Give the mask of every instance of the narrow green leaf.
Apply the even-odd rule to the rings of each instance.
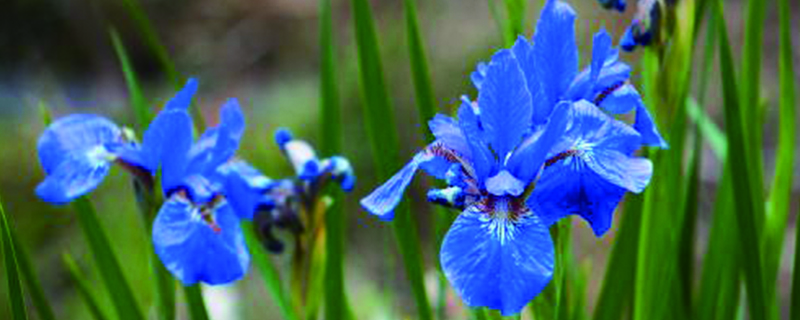
[[[524,32],[525,20],[526,0],[503,0],[506,8],[508,20],[508,28],[506,37],[506,46],[509,47],[513,44],[517,37]]]
[[[322,138],[322,149],[325,155],[337,154],[341,152],[341,113],[336,85],[335,55],[331,0],[320,0],[319,4],[320,34],[320,119]],[[346,217],[342,205],[344,197],[342,192],[336,188],[330,188],[333,202],[325,214],[326,238],[326,251],[324,283],[324,309],[325,319],[347,319],[347,303],[344,278],[344,264]]]
[[[32,264],[29,257],[17,239],[16,231],[9,221],[9,230],[11,241],[14,245],[14,251],[20,272],[21,272],[30,297],[39,319],[44,320],[52,320],[56,319],[53,310],[48,301],[45,295],[35,269]]]
[[[7,289],[12,316],[14,320],[24,320],[28,319],[24,298],[15,249],[14,239],[12,237],[9,223],[2,205],[0,203],[0,228],[2,243],[2,250],[4,258],[4,263],[6,271]]]
[[[689,167],[689,176],[686,182],[685,194],[681,208],[683,211],[683,222],[681,229],[679,240],[680,241],[678,257],[679,261],[680,291],[680,296],[683,300],[684,305],[692,306],[694,281],[695,244],[698,210],[699,206],[700,180],[700,165],[702,158],[702,142],[699,125],[695,125],[695,130],[691,160]]]
[[[695,124],[705,140],[708,141],[715,156],[719,159],[724,161],[727,154],[727,150],[728,146],[727,139],[722,131],[706,113],[694,98],[688,98],[686,104],[687,110],[687,114],[689,117]]]
[[[795,246],[794,258],[793,277],[792,281],[791,304],[790,316],[792,320],[800,320],[800,246]],[[795,239],[795,243],[800,243],[800,232],[795,232],[796,237]],[[796,219],[796,230],[800,230],[800,219]],[[800,216],[800,209],[798,212],[798,216]]]
[[[124,8],[134,21],[147,46],[155,55],[170,83],[174,85],[176,89],[180,89],[184,84],[184,80],[179,74],[166,48],[161,42],[155,29],[137,0],[121,0]],[[201,111],[197,104],[192,104],[190,111],[192,115],[193,121],[198,132],[204,132],[206,124]]]
[[[186,301],[189,314],[189,318],[192,320],[209,320],[209,318],[203,297],[202,292],[202,288],[199,283],[191,286],[184,286],[184,293]]]
[[[631,306],[630,303],[633,299],[633,291],[636,269],[643,205],[643,199],[641,195],[630,194],[626,196],[625,204],[622,214],[622,219],[617,237],[615,241],[610,255],[593,319],[598,320],[622,319]]]
[[[126,83],[130,101],[130,104],[133,109],[137,125],[138,132],[143,132],[147,127],[152,118],[152,114],[148,108],[134,69],[128,57],[127,53],[118,33],[114,28],[110,28],[108,32],[113,46],[121,67]]]
[[[84,302],[95,320],[105,320],[107,319],[103,313],[95,297],[90,288],[91,287],[75,261],[70,254],[65,253],[62,256],[63,261],[72,280],[76,286]]]
[[[497,0],[487,0],[487,4],[491,15],[496,24],[497,29],[500,37],[503,41],[504,45],[510,43],[514,39],[507,39],[507,32],[508,26],[507,28],[508,21],[502,16],[501,16],[499,11],[495,2]]]
[[[44,102],[45,101],[40,101],[39,104],[39,109],[40,115],[46,127],[52,123],[52,114],[50,110]]]
[[[759,202],[760,189],[753,189],[753,176],[750,171],[760,169],[750,165],[751,157],[746,154],[748,149],[737,92],[737,87],[732,55],[724,16],[722,12],[722,4],[718,0],[716,10],[719,30],[720,46],[720,66],[722,79],[725,110],[725,122],[729,141],[728,158],[731,166],[733,191],[737,214],[737,225],[742,253],[746,259],[742,259],[745,275],[750,318],[756,320],[765,319],[767,315],[761,257],[759,228],[756,222],[757,218],[763,211],[763,202]]]
[[[134,295],[123,274],[119,263],[110,245],[110,241],[102,227],[92,204],[87,198],[83,197],[73,202],[88,245],[94,258],[97,269],[99,271],[116,311],[118,318],[122,320],[138,320],[144,318],[136,302]]]
[[[424,42],[420,30],[417,15],[416,0],[404,0],[407,40],[413,81],[415,92],[416,102],[422,130],[427,142],[432,142],[434,138],[432,134],[426,125],[427,121],[433,118],[435,114],[435,99],[429,70]]]
[[[265,286],[271,295],[279,310],[281,317],[286,320],[299,320],[299,319],[284,288],[278,271],[272,263],[269,256],[265,253],[262,245],[259,241],[253,229],[252,222],[244,222],[242,226],[247,244],[250,249],[253,263],[260,273],[265,283]]]
[[[353,17],[359,62],[360,80],[364,99],[362,104],[365,115],[366,126],[378,172],[378,177],[383,180],[388,179],[401,167],[398,157],[399,142],[394,124],[390,99],[384,79],[378,43],[370,6],[368,0],[352,0]],[[392,224],[397,244],[403,259],[405,270],[416,302],[419,320],[432,320],[432,314],[424,284],[424,266],[421,253],[421,248],[414,221],[406,201],[396,209],[396,218]]]
[[[791,24],[790,11],[788,0],[780,0],[778,9],[780,22],[779,82],[780,90],[779,113],[779,132],[775,174],[770,195],[769,208],[765,224],[765,241],[764,245],[766,292],[775,300],[777,275],[780,269],[780,259],[782,254],[784,237],[789,215],[792,190],[793,167],[796,137],[795,108],[795,100],[794,93],[795,87],[792,60]],[[777,307],[777,303],[772,303],[773,307]]]

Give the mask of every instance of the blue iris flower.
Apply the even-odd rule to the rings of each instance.
[[[577,68],[577,49],[573,35],[575,14],[566,3],[550,0],[543,9],[532,43],[521,37],[512,48],[498,51],[489,63],[479,64],[472,78],[478,90],[477,102],[464,97],[456,119],[439,114],[428,123],[436,140],[417,154],[404,168],[360,202],[366,210],[384,220],[392,220],[394,210],[418,169],[447,182],[447,188],[428,191],[428,200],[464,210],[451,227],[442,244],[440,259],[444,274],[468,306],[498,309],[504,315],[516,314],[550,282],[554,266],[554,250],[548,227],[565,215],[578,214],[587,219],[599,236],[607,229],[614,209],[625,191],[641,192],[649,182],[653,167],[649,160],[632,156],[643,143],[643,135],[637,128],[616,120],[602,111],[630,111],[638,102],[630,100],[632,85],[628,87],[629,68],[617,60],[604,31],[597,35],[592,67],[579,74]],[[607,83],[613,83],[615,90],[605,93]],[[620,97],[609,97],[623,86]]]
[[[150,135],[161,143],[149,146],[148,158],[155,158],[161,165],[161,183],[166,200],[154,221],[152,234],[155,251],[168,270],[185,285],[201,282],[214,285],[227,283],[240,279],[247,271],[250,258],[240,225],[240,219],[252,217],[253,206],[248,201],[248,188],[238,189],[229,186],[264,186],[270,182],[264,178],[255,178],[250,166],[242,163],[234,156],[245,127],[244,118],[236,99],[229,100],[220,111],[221,122],[217,127],[209,128],[194,142],[192,120],[187,110],[197,86],[196,81],[190,80],[184,89],[175,96],[159,114],[148,129],[145,138]]]

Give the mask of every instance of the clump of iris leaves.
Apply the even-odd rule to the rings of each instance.
[[[748,2],[742,72],[752,76],[736,79],[721,1],[638,1],[636,16],[617,44],[604,29],[594,34],[590,62],[580,71],[575,32],[577,14],[566,1],[546,0],[531,39],[519,35],[524,29],[526,1],[505,0],[505,16],[489,1],[507,48],[498,51],[470,75],[478,97],[463,96],[455,117],[434,114],[432,92],[414,0],[404,0],[409,52],[421,119],[428,120],[430,142],[401,168],[396,162],[397,143],[371,12],[367,0],[352,0],[367,129],[383,183],[359,202],[367,212],[392,223],[420,319],[434,319],[424,286],[419,240],[412,226],[415,218],[402,203],[404,192],[419,168],[444,183],[428,191],[428,201],[460,211],[441,240],[440,265],[443,276],[476,319],[517,316],[530,304],[534,318],[587,319],[585,296],[586,279],[571,255],[569,217],[576,214],[586,220],[599,238],[611,228],[614,213],[627,192],[644,195],[630,196],[595,310],[594,319],[653,318],[729,319],[744,312],[739,306],[740,274],[744,280],[750,319],[781,317],[775,290],[790,201],[795,126],[788,0],[780,0],[780,126],[775,180],[766,201],[763,194],[760,121],[759,98],[760,47],[765,13],[764,1]],[[198,84],[191,78],[139,135],[99,115],[79,114],[57,118],[43,132],[36,149],[47,178],[35,189],[39,198],[54,204],[76,201],[80,219],[119,318],[142,318],[109,247],[96,242],[107,240],[85,195],[95,188],[116,163],[132,173],[140,203],[157,209],[152,221],[152,249],[162,264],[153,271],[168,285],[159,287],[159,318],[175,318],[170,276],[185,284],[192,319],[208,318],[197,283],[216,285],[237,281],[247,273],[251,258],[241,220],[254,220],[261,246],[274,253],[284,252],[284,244],[273,234],[274,228],[288,229],[300,238],[320,209],[329,228],[324,250],[328,252],[324,272],[325,318],[354,319],[359,305],[346,302],[342,265],[343,226],[330,222],[341,217],[324,188],[332,180],[349,192],[355,183],[354,169],[342,155],[319,159],[311,146],[282,128],[274,137],[297,176],[273,181],[235,154],[245,129],[245,117],[233,98],[220,109],[220,123],[196,136],[189,109]],[[725,163],[698,293],[693,290],[694,238],[698,209],[701,144],[705,138]],[[3,212],[3,247],[14,319],[27,319],[20,277],[24,280],[41,319],[54,316]],[[322,0],[321,7],[322,114],[338,120],[330,1]],[[285,319],[316,316],[308,296],[283,293],[274,268],[257,262]],[[718,47],[727,133],[721,133],[702,110],[711,64]],[[707,36],[697,98],[689,94],[694,48],[704,20]],[[643,47],[644,99],[630,79],[632,71],[618,48],[628,51]],[[135,1],[126,0],[127,8],[138,18],[156,50],[162,50]],[[337,150],[338,123],[324,125],[327,150]],[[84,285],[84,296],[97,319],[104,317]],[[625,1],[600,1],[603,7],[626,11]],[[791,314],[796,317],[800,299],[795,278]],[[447,304],[442,298],[436,307],[438,319],[448,317]],[[668,131],[661,137],[653,112]],[[130,88],[136,88],[134,76],[127,71]],[[292,270],[304,277],[320,275]],[[690,154],[688,167],[684,162],[684,150]],[[445,219],[434,222],[447,228]]]

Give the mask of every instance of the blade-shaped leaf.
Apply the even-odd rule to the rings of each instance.
[[[9,223],[2,205],[0,204],[0,238],[2,242],[2,250],[6,272],[6,280],[11,313],[14,320],[24,320],[28,319],[27,313],[20,276],[15,250],[16,245],[14,244],[10,229]]]
[[[389,179],[396,170],[400,169],[401,165],[398,159],[399,142],[393,119],[391,104],[383,73],[378,42],[370,6],[368,0],[351,0],[352,5],[359,63],[360,79],[364,101],[362,102],[367,130],[380,179]],[[425,288],[423,276],[424,272],[420,245],[415,224],[407,203],[401,203],[396,210],[397,216],[392,224],[398,247],[403,258],[407,279],[409,280],[416,303],[419,319],[424,320],[433,319]]]
[[[778,145],[774,178],[770,195],[769,208],[765,223],[764,238],[764,247],[766,292],[775,298],[777,277],[780,269],[780,260],[783,247],[784,236],[789,216],[792,188],[793,167],[796,137],[795,120],[795,91],[794,74],[792,62],[791,22],[789,4],[787,0],[780,0],[778,11],[780,16],[779,81],[780,90],[779,113],[779,130]],[[777,303],[772,303],[773,307],[777,307]]]
[[[126,84],[130,101],[129,102],[134,112],[137,124],[137,128],[139,133],[143,132],[147,127],[152,118],[152,114],[148,108],[140,86],[137,77],[124,46],[116,30],[112,28],[108,31],[113,46],[121,67]]]
[[[245,222],[242,226],[247,244],[250,249],[253,263],[260,273],[265,283],[266,288],[271,295],[278,308],[282,318],[288,320],[300,320],[296,312],[293,308],[288,296],[288,293],[284,290],[280,275],[267,254],[265,253],[262,245],[258,240],[256,235],[253,230],[252,222]]]
[[[110,296],[119,320],[139,320],[144,318],[136,302],[134,295],[123,274],[119,263],[110,245],[109,239],[102,227],[92,204],[87,198],[82,197],[74,201],[75,209],[78,215],[78,219],[83,231],[88,245],[94,258],[97,269],[100,273],[107,291]]]
[[[725,111],[725,121],[729,143],[728,157],[732,174],[733,198],[736,205],[738,236],[742,252],[745,258],[741,259],[744,269],[750,318],[756,320],[763,319],[767,316],[760,245],[760,231],[756,222],[757,218],[763,211],[763,202],[758,201],[761,189],[754,189],[753,175],[749,170],[760,170],[749,161],[751,157],[746,154],[748,149],[742,118],[742,113],[739,107],[739,100],[731,50],[721,2],[717,1],[716,10],[719,33],[720,64]]]
[[[88,282],[75,261],[71,255],[65,253],[61,256],[70,276],[77,287],[78,291],[87,307],[95,320],[107,320],[106,316],[103,313],[95,297],[90,288]]]
[[[199,283],[194,285],[184,287],[184,293],[186,301],[189,314],[189,318],[192,320],[209,320],[208,314],[203,297],[202,288]]]
[[[56,319],[52,308],[45,295],[35,269],[31,262],[29,257],[19,242],[15,229],[11,226],[9,221],[9,229],[11,241],[14,245],[14,251],[19,270],[22,274],[25,285],[37,314],[39,319],[44,320],[52,320]]]
[[[702,138],[708,142],[714,154],[720,161],[724,162],[727,151],[727,139],[722,131],[706,113],[698,103],[697,101],[690,97],[686,102],[687,106],[687,114],[691,120],[695,123],[702,135]]]

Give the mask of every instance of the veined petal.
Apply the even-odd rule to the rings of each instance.
[[[552,111],[553,105],[547,103],[547,99],[542,87],[541,80],[535,66],[535,58],[533,52],[533,47],[529,41],[520,35],[511,49],[518,62],[520,67],[523,72],[528,89],[531,96],[532,104],[533,125],[539,125],[544,124]]]
[[[540,170],[546,159],[546,157],[552,150],[555,145],[565,132],[569,118],[571,103],[567,102],[562,102],[557,106],[550,117],[549,121],[540,133],[531,135],[520,146],[517,151],[513,153],[508,162],[507,167],[510,168],[511,173],[526,185],[534,179]]]
[[[634,127],[642,136],[642,142],[644,145],[660,147],[660,148],[665,149],[670,147],[660,134],[652,117],[647,109],[644,105],[638,105],[636,111],[636,117]]]
[[[392,220],[394,216],[394,209],[399,203],[405,190],[412,180],[416,172],[422,164],[435,158],[423,151],[419,153],[397,173],[382,185],[376,189],[366,197],[361,199],[360,203],[363,208],[372,214],[383,220],[388,221]]]
[[[39,197],[48,202],[60,204],[68,202],[91,191],[99,185],[107,174],[112,163],[118,156],[110,150],[122,144],[121,131],[114,123],[100,116],[84,114],[76,114],[59,119],[49,126],[39,138],[37,149],[40,162],[47,176],[43,182],[37,187],[36,192]]]
[[[163,110],[170,110],[174,109],[179,110],[187,110],[191,104],[192,99],[198,88],[198,81],[194,78],[190,78],[182,89],[170,100],[169,100]]]
[[[598,148],[590,152],[586,155],[591,160],[587,161],[587,165],[595,172],[609,182],[615,185],[626,189],[635,193],[641,193],[648,184],[652,175],[652,162],[648,159],[629,156],[615,150]]]
[[[458,122],[453,118],[439,114],[437,114],[428,123],[429,128],[436,139],[451,149],[457,152],[468,159],[471,159],[471,150],[468,142],[460,127]]]
[[[478,116],[473,110],[472,106],[465,103],[463,103],[458,112],[459,125],[466,138],[471,150],[472,157],[470,160],[479,183],[483,183],[492,171],[496,161],[487,146],[483,139],[484,133],[481,127]]]
[[[162,207],[153,223],[153,241],[156,253],[166,268],[185,285],[191,285],[201,281],[211,285],[225,284],[241,279],[247,271],[250,258],[238,219],[228,204],[223,201],[215,205],[211,212],[211,217],[204,217],[200,207],[175,194]],[[212,218],[213,224],[207,220]]]
[[[528,206],[533,208],[546,225],[550,225],[566,215],[573,214],[579,215],[590,224],[597,237],[602,236],[609,228],[612,222],[614,211],[625,192],[624,188],[615,185],[603,178],[588,167],[585,161],[579,157],[569,157],[553,164],[544,170],[528,202]]]
[[[557,0],[548,0],[540,15],[533,39],[533,52],[535,64],[545,97],[544,101],[546,106],[555,106],[560,97],[565,94],[577,72],[578,64],[578,51],[575,40],[575,21],[576,15],[572,8],[564,2]]]
[[[622,114],[627,113],[636,108],[643,106],[643,102],[639,93],[631,84],[625,84],[620,87],[611,91],[610,93],[602,97],[598,106],[614,114]]]
[[[503,49],[494,55],[487,71],[486,77],[478,96],[478,104],[481,109],[481,122],[490,139],[490,143],[499,158],[503,159],[518,145],[530,126],[533,113],[531,96],[523,73],[517,60],[512,51]]]
[[[454,222],[443,241],[440,257],[443,271],[455,290],[469,307],[486,307],[499,310],[504,316],[519,313],[523,307],[541,292],[552,278],[554,259],[554,249],[548,228],[534,214],[524,214],[513,221],[498,210],[507,210],[496,206],[496,211],[493,216],[486,212],[481,212],[475,207],[467,208]],[[506,205],[504,201],[500,200],[497,204]]]
[[[102,155],[102,150],[107,150],[107,145],[122,143],[121,131],[118,126],[106,118],[90,114],[73,114],[56,120],[48,126],[39,138],[37,146],[37,151],[41,165],[47,174],[52,173],[65,162],[73,161],[77,158],[83,158]]]

